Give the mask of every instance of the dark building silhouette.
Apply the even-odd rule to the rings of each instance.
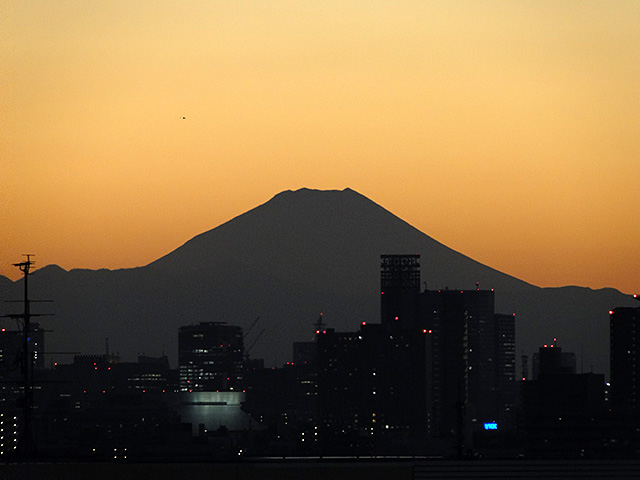
[[[25,342],[23,330],[9,330],[3,327],[0,331],[0,431],[0,458],[15,453],[24,436],[25,415],[24,408],[25,385],[24,378],[26,368],[28,368],[30,381],[33,389],[33,375],[44,368],[45,331],[41,328],[39,322],[31,322],[30,327],[30,332],[27,339],[29,364],[25,366],[25,357],[24,352]]]
[[[129,390],[142,390],[144,393],[149,392],[163,392],[170,391],[174,389],[173,379],[171,373],[168,357],[164,356],[160,357],[138,356],[138,363],[125,364],[130,367],[125,371],[124,379],[124,387]]]
[[[317,350],[315,341],[311,342],[293,342],[293,364],[303,364],[307,363],[310,364],[315,362],[317,357]]]
[[[561,348],[556,346],[556,338],[553,343],[540,347],[538,352],[533,354],[532,359],[532,366],[533,380],[537,380],[541,374],[549,375],[550,374],[576,374],[576,355],[572,352],[563,352]]]
[[[539,368],[535,381],[522,382],[523,390],[523,407],[528,412],[535,412],[539,414],[558,415],[582,415],[602,413],[604,409],[604,375],[591,373],[585,374],[576,374],[575,361],[575,355],[571,352],[564,352],[555,343],[541,346],[537,355],[539,362]]]
[[[640,329],[640,308],[619,307],[609,311],[610,319],[610,382],[608,392],[608,402],[610,414],[610,431],[606,435],[614,441],[610,446],[616,456],[625,456],[633,458],[637,458],[640,447],[640,394],[640,352],[638,348],[638,344]]]
[[[495,314],[496,364],[495,373],[497,377],[496,383],[497,393],[497,404],[500,411],[496,420],[503,420],[513,423],[517,401],[516,364],[516,345],[515,322],[516,318],[515,314]]]
[[[537,357],[539,365],[536,380],[521,382],[521,404],[518,416],[518,429],[524,450],[528,455],[548,457],[568,457],[581,456],[600,455],[604,448],[604,439],[613,438],[610,420],[606,416],[604,375],[591,373],[583,374],[575,374],[575,355],[564,351],[554,343],[540,347]]]
[[[515,315],[495,315],[494,292],[490,290],[470,290],[450,290],[428,291],[423,293],[428,326],[433,332],[433,373],[434,415],[439,433],[446,436],[460,421],[463,414],[465,423],[480,425],[492,421],[504,420],[515,403]]]
[[[128,449],[130,456],[145,446],[171,441],[180,421],[167,405],[170,388],[168,358],[139,357],[137,363],[121,363],[116,355],[76,355],[71,364],[54,364],[48,369],[33,368],[32,450],[42,459],[81,458],[112,459],[115,450]],[[23,393],[20,368],[11,375],[2,374],[3,397],[0,409],[0,456],[15,454],[16,446],[22,435],[22,403]]]
[[[232,326],[218,322],[202,322],[198,324],[180,327],[178,340],[179,348],[179,368],[180,390],[185,392],[237,390],[243,388],[243,357],[244,353],[242,328],[238,326]]]
[[[421,318],[420,299],[420,272],[419,255],[390,255],[382,254],[381,259],[380,284],[381,288],[381,314],[380,318],[383,325],[394,325],[401,324],[406,328],[418,328],[419,318]]]
[[[98,459],[122,459],[135,457],[145,448],[149,449],[170,441],[173,434],[178,434],[179,418],[168,406],[168,397],[176,385],[171,385],[168,357],[157,358],[140,356],[137,362],[121,362],[117,355],[109,354],[75,355],[72,364],[55,364],[52,369],[41,372],[35,381],[42,381],[43,389],[36,394],[37,414],[35,419],[38,426],[36,439],[38,447],[45,456],[79,457]]]
[[[280,368],[268,368],[248,372],[247,380],[246,400],[243,406],[244,411],[266,428],[264,440],[253,447],[253,453],[257,455],[319,455],[317,415],[317,391],[315,369],[308,364],[296,364],[289,362]]]
[[[419,255],[381,255],[381,322],[389,328],[409,332],[430,332],[430,391],[433,410],[430,422],[431,431],[446,436],[460,429],[460,423],[482,424],[491,421],[511,422],[511,417],[516,398],[515,377],[515,315],[495,314],[495,295],[493,290],[481,290],[478,285],[472,290],[430,290],[420,291],[420,274]]]
[[[638,416],[640,408],[640,308],[629,308],[621,307],[610,310],[610,401],[611,407],[614,411]]]
[[[345,448],[362,453],[424,453],[445,445],[466,448],[470,442],[471,426],[498,421],[505,427],[509,422],[515,399],[515,315],[495,315],[494,292],[480,289],[465,291],[456,290],[420,291],[419,255],[381,255],[381,324],[362,324],[358,332],[339,333],[327,328],[317,331],[317,348],[319,419],[325,443],[336,449]]]
[[[79,394],[100,394],[113,393],[118,394],[141,393],[166,393],[176,390],[177,386],[170,369],[167,356],[157,357],[139,356],[137,362],[121,362],[117,355],[109,354],[94,354],[92,355],[75,355],[73,364],[55,364],[52,372],[59,382],[54,389],[57,393],[66,393],[75,396]]]
[[[265,368],[247,369],[245,380],[246,384],[246,399],[242,409],[248,413],[265,428],[263,441],[252,447],[255,455],[316,455],[320,453],[319,445],[317,415],[318,408],[316,360],[317,344],[313,342],[297,342],[293,344],[293,362],[288,362],[280,368]]]
[[[23,330],[8,330],[3,327],[0,331],[0,370],[8,372],[18,370],[21,366],[23,362],[22,355],[24,344]],[[30,333],[28,341],[33,362],[31,368],[41,369],[44,368],[45,332],[36,321],[30,324]]]
[[[358,332],[338,333],[330,329],[324,330],[317,335],[319,416],[323,447],[328,453],[344,451],[360,454],[384,453],[389,454],[418,454],[425,451],[431,411],[429,385],[429,372],[430,362],[428,333],[393,331],[380,324],[363,324]]]

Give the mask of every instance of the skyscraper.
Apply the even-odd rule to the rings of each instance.
[[[241,327],[217,322],[202,322],[197,325],[182,326],[179,330],[179,376],[180,390],[184,392],[195,391],[216,391],[237,390],[242,388],[243,380],[243,332]]]
[[[381,259],[381,323],[387,325],[394,325],[404,329],[417,328],[418,319],[420,315],[419,301],[420,297],[420,255],[390,255],[382,254]]]
[[[610,311],[610,381],[611,385],[610,394],[610,400],[612,409],[618,412],[633,414],[637,414],[640,407],[640,347],[639,343],[640,337],[640,308],[619,307]]]
[[[440,437],[432,445],[455,445],[460,449],[468,447],[469,426],[502,420],[515,402],[515,315],[495,315],[493,290],[457,290],[421,291],[419,255],[381,255],[381,324],[362,324],[359,332],[337,333],[330,329],[317,330],[319,414],[324,433],[332,433],[332,447],[339,441],[376,451],[382,444],[386,445],[386,453],[391,453],[402,437],[414,448],[428,448],[429,438]]]
[[[515,315],[495,314],[494,290],[481,290],[477,288],[469,290],[443,290],[423,292],[422,308],[425,313],[427,329],[432,332],[433,378],[432,383],[435,426],[442,434],[456,428],[462,414],[467,420],[477,424],[502,419],[506,411],[513,407],[515,391]]]
[[[512,421],[517,397],[516,370],[516,349],[515,326],[516,314],[495,314],[495,327],[496,349],[497,401],[498,408],[502,411],[495,420],[499,421],[504,418]]]

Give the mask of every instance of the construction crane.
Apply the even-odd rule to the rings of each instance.
[[[251,343],[245,350],[245,355],[248,359],[248,357],[251,351],[258,341],[264,332],[265,332],[266,328],[263,328],[257,335],[256,337]]]
[[[259,315],[253,322],[244,335],[245,340],[253,329],[260,318]]]

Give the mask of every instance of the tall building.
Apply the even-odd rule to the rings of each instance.
[[[502,414],[498,415],[497,421],[504,420],[509,421],[513,421],[517,399],[516,366],[516,361],[515,314],[495,314],[496,344],[497,405],[501,410]]]
[[[391,293],[418,293],[420,290],[420,283],[421,277],[420,273],[419,254],[407,254],[397,255],[381,254],[381,284],[382,290]]]
[[[423,292],[422,307],[425,313],[427,329],[432,332],[433,345],[432,349],[434,426],[442,435],[458,429],[460,423],[479,425],[504,419],[515,403],[515,315],[495,314],[494,290],[443,290]]]
[[[574,352],[563,352],[561,348],[557,347],[554,338],[554,343],[545,345],[539,348],[538,352],[533,354],[532,359],[532,366],[533,380],[537,380],[540,375],[561,374],[576,374],[576,357]]]
[[[332,329],[321,330],[317,335],[317,373],[319,420],[324,452],[328,454],[401,454],[423,454],[425,450],[431,411],[429,389],[429,346],[428,333],[419,332],[397,331],[380,324],[363,324],[358,332],[337,333]]]
[[[534,356],[538,371],[534,380],[520,382],[521,395],[517,418],[517,429],[519,436],[519,443],[528,457],[549,456],[566,457],[596,455],[608,448],[617,448],[617,440],[613,440],[622,430],[618,428],[611,430],[605,415],[604,375],[592,373],[575,374],[575,356],[569,352],[564,352],[554,343],[540,347],[538,354]]]
[[[38,379],[44,366],[44,360],[45,332],[37,322],[31,322],[30,327],[30,332],[27,338],[27,356],[30,360],[26,366],[24,353],[25,343],[24,330],[8,330],[4,328],[0,329],[0,434],[0,458],[6,455],[14,454],[19,450],[18,444],[24,441],[26,424],[24,407],[25,387],[25,367],[27,367],[32,391],[41,388],[34,380],[34,376]]]
[[[430,445],[443,444],[442,437],[448,437],[447,444],[462,449],[470,435],[470,426],[503,420],[515,404],[515,315],[495,315],[493,290],[458,290],[420,291],[420,268],[418,255],[381,255],[381,324],[363,324],[358,332],[338,333],[328,329],[317,330],[317,351],[319,416],[324,435],[330,434],[330,445],[337,449],[339,444],[357,446],[360,452],[390,453],[410,445],[415,453],[424,453],[431,439],[441,438]],[[382,452],[380,444],[385,444],[386,451]]]
[[[198,324],[180,327],[179,332],[179,379],[180,391],[186,392],[201,391],[222,391],[243,389],[243,332],[241,327],[218,322],[202,322]]]
[[[624,413],[639,414],[640,405],[640,308],[619,307],[610,311],[610,401],[612,409],[618,412]]]
[[[420,266],[419,262],[420,256],[416,254],[410,255],[392,255],[382,254],[381,259],[380,288],[381,300],[381,323],[387,325],[400,326],[404,328],[418,327],[418,320],[420,316]]]

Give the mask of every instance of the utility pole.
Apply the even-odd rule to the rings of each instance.
[[[35,444],[31,424],[33,400],[33,392],[32,388],[33,380],[33,353],[29,348],[29,342],[31,329],[30,324],[31,313],[30,312],[30,303],[28,293],[28,280],[31,267],[34,263],[31,259],[32,254],[26,254],[27,259],[26,261],[14,264],[24,275],[24,303],[23,324],[23,363],[24,393],[24,425],[23,434],[20,439],[19,443],[20,449],[20,455],[28,458],[35,452]]]
[[[33,394],[34,374],[35,352],[34,348],[30,348],[31,339],[32,334],[31,323],[31,317],[38,316],[42,316],[47,314],[32,314],[30,310],[30,304],[34,301],[29,299],[29,276],[31,272],[31,268],[35,262],[31,260],[32,254],[24,254],[27,258],[26,261],[14,264],[24,274],[24,299],[20,302],[24,304],[24,310],[22,314],[11,314],[2,316],[23,321],[22,350],[22,369],[24,398],[23,407],[23,425],[22,434],[19,438],[17,453],[20,458],[27,460],[35,456],[36,450],[32,424],[33,404]]]

